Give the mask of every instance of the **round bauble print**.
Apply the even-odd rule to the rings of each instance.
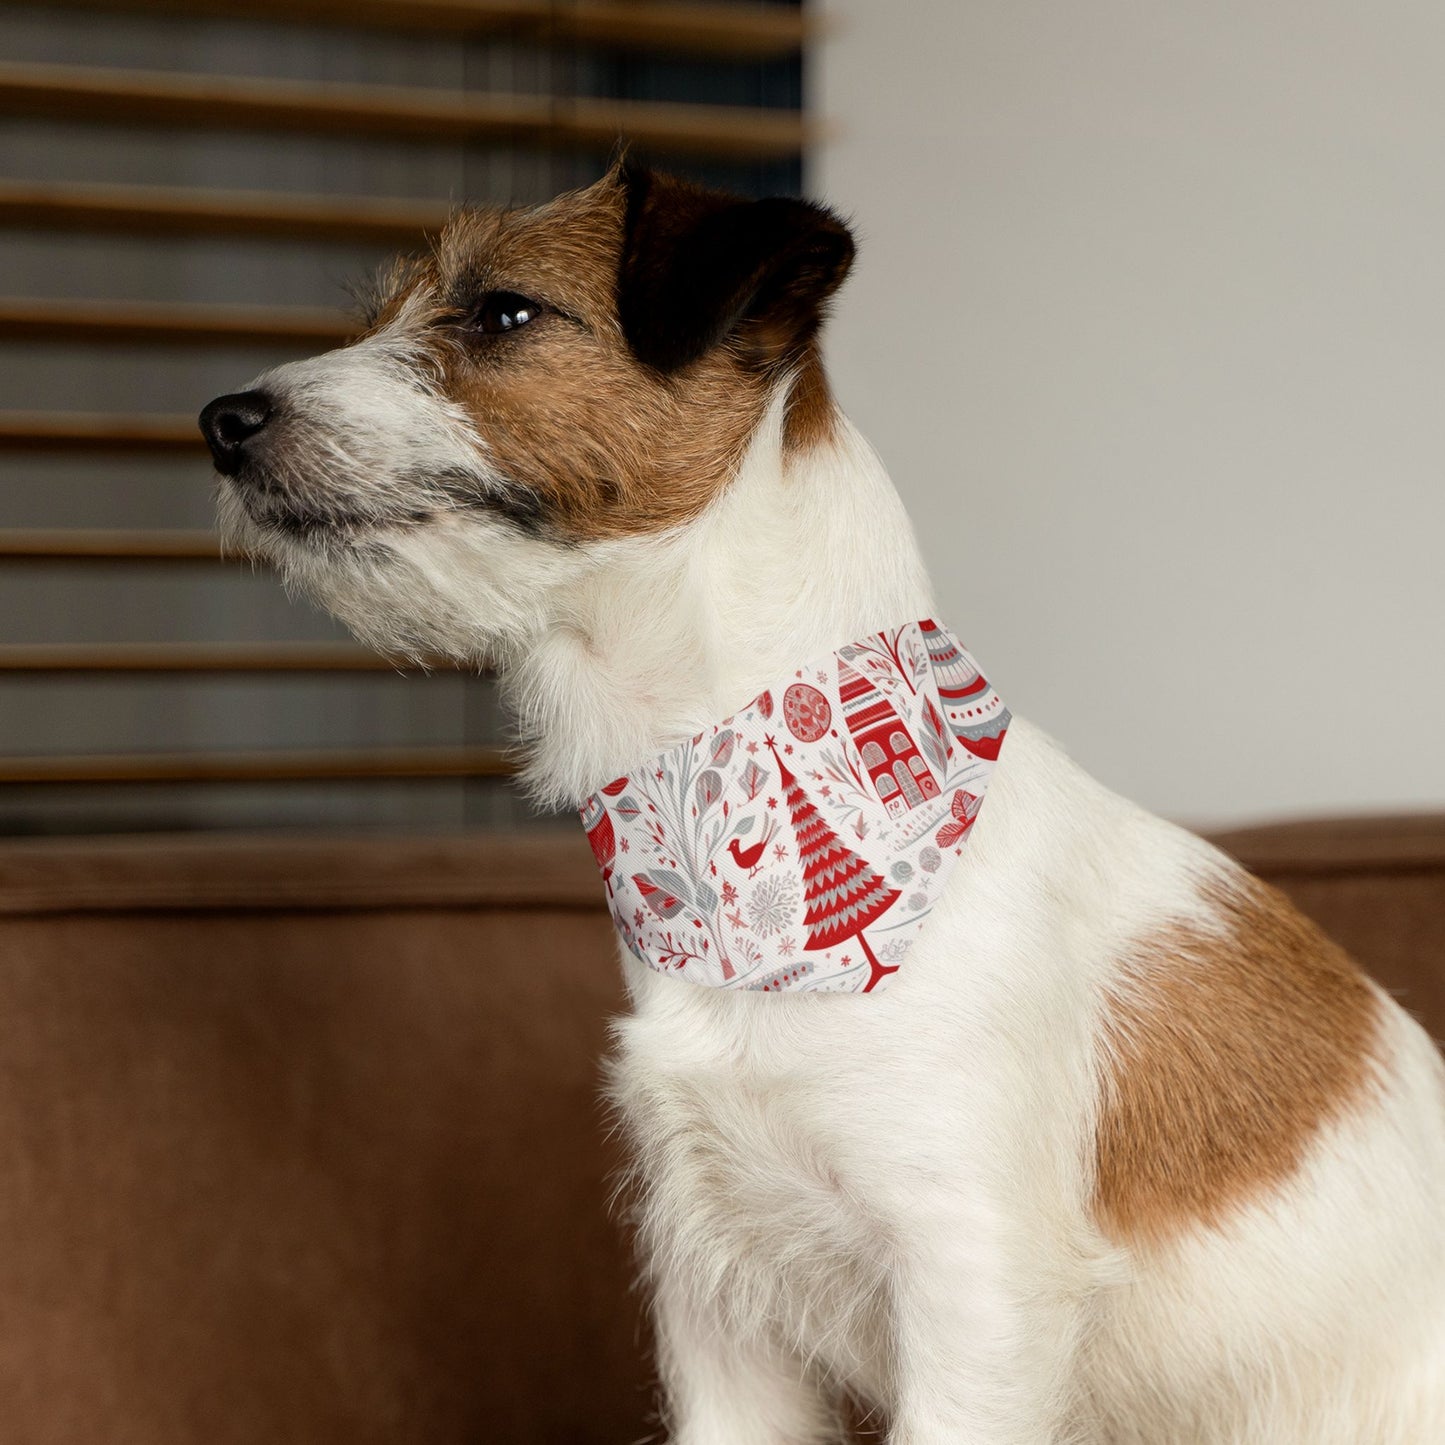
[[[795,683],[788,687],[784,694],[782,708],[784,720],[792,734],[801,742],[809,743],[819,740],[828,729],[831,719],[831,708],[826,696],[816,688],[804,683]]]

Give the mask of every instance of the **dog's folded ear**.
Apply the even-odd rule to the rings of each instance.
[[[747,356],[761,364],[787,363],[797,357],[822,321],[827,300],[845,278],[855,252],[848,227],[827,208],[785,197],[752,201],[710,190],[624,162],[615,173],[626,197],[625,226],[618,284],[619,317],[628,343],[639,360],[665,374],[685,367],[731,336],[736,338]]]

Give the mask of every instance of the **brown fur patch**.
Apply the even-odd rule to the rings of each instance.
[[[1291,1178],[1321,1127],[1340,1117],[1368,1091],[1380,1019],[1378,998],[1354,963],[1273,889],[1242,874],[1211,897],[1222,926],[1217,933],[1183,921],[1145,940],[1110,1005],[1105,1023],[1107,1062],[1096,1142],[1095,1214],[1110,1235],[1138,1242],[1162,1242],[1190,1225],[1220,1226],[1232,1210],[1262,1196]]]
[[[540,517],[563,537],[586,540],[662,530],[692,520],[729,482],[768,402],[769,382],[725,343],[675,377],[662,376],[633,357],[618,321],[616,293],[624,199],[611,179],[529,211],[464,211],[445,230],[432,261],[407,276],[404,293],[387,301],[382,316],[421,339],[434,352],[444,391],[470,414],[497,471],[535,499]],[[547,311],[514,334],[473,340],[448,329],[445,320],[494,290],[514,291],[545,303]]]
[[[837,421],[836,405],[816,346],[811,344],[796,373],[794,383],[787,402],[784,427],[784,446],[786,454],[797,455],[833,440]]]

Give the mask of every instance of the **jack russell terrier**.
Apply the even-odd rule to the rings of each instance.
[[[817,348],[821,320],[854,255],[848,228],[825,208],[791,199],[745,201],[621,162],[599,184],[531,210],[460,212],[430,254],[390,273],[360,341],[269,373],[201,414],[219,474],[222,528],[386,653],[494,666],[520,725],[534,795],[581,808],[619,931],[633,1013],[617,1024],[611,1091],[631,1142],[670,1437],[678,1445],[807,1445],[838,1439],[845,1400],[875,1411],[894,1445],[1408,1445],[1445,1441],[1445,1069],[1424,1031],[1286,902],[1205,843],[1110,794],[1007,708],[936,611],[912,530],[879,459],[832,402]]]

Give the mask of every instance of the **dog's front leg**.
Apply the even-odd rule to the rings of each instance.
[[[913,1210],[893,1278],[895,1371],[890,1445],[1085,1445],[1094,1438],[1080,1419],[1070,1417],[1071,1384],[1081,1312],[1077,1292],[1064,1287],[1030,1232],[1001,1225],[995,1210],[959,1209],[940,1201],[937,1210]]]
[[[669,1445],[835,1445],[840,1432],[837,1416],[800,1359],[768,1340],[760,1330],[755,1334],[721,1318],[717,1308],[691,1300],[680,1282],[663,1280],[655,1293],[654,1312]]]

